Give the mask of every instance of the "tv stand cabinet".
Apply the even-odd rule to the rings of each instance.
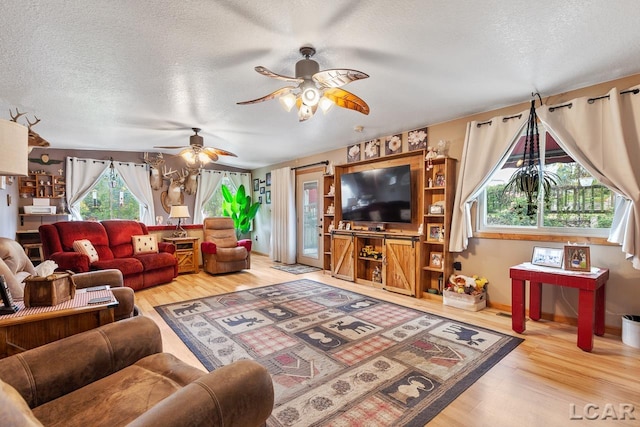
[[[397,232],[376,232],[356,230],[351,231],[335,230],[332,234],[332,275],[338,278],[411,296],[416,296],[416,283],[419,283],[419,265],[420,235],[415,233]]]

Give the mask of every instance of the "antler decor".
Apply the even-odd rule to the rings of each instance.
[[[39,123],[41,120],[34,115],[35,120],[33,123],[26,118],[28,125],[29,136],[28,140],[29,152],[31,152],[34,147],[40,147],[45,148],[50,146],[50,143],[41,137],[39,134],[32,130],[32,127]],[[15,117],[12,113],[11,109],[9,110],[10,116],[12,121],[17,123],[18,118],[26,114],[27,113],[20,113],[17,107]]]

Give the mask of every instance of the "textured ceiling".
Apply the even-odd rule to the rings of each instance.
[[[35,129],[56,148],[158,152],[153,146],[189,144],[190,127],[202,127],[205,144],[237,153],[238,159],[222,158],[219,163],[251,169],[330,149],[529,100],[532,90],[549,95],[640,72],[640,39],[637,20],[638,0],[439,1],[425,0],[312,1],[302,0],[173,1],[129,0],[35,1],[11,0],[3,2],[0,15],[0,117],[8,119],[9,108],[18,108],[42,119]],[[293,75],[301,45],[314,45],[320,68],[351,68],[370,74],[370,78],[350,83],[345,89],[363,98],[372,110],[368,116],[339,107],[299,124],[296,113],[286,113],[276,100],[240,107],[236,102],[257,98],[287,84],[258,74],[252,69],[259,64],[279,74]],[[358,135],[353,129],[360,124],[365,131]]]

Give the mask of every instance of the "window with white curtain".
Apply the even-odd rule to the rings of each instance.
[[[118,174],[112,177],[108,167],[99,178],[96,184],[80,202],[80,214],[84,220],[93,220],[98,221],[110,219],[124,219],[139,220],[140,214],[140,204],[131,192],[126,184]]]
[[[527,199],[524,192],[507,188],[507,184],[518,166],[518,162],[522,157],[525,136],[524,132],[518,139],[506,163],[492,175],[479,198],[478,221],[478,230],[487,232],[530,233],[543,231],[547,234],[607,236],[610,229],[614,213],[614,193],[600,183],[577,162],[563,150],[551,135],[541,129],[540,147],[541,167],[552,178],[548,192],[544,194],[544,186],[540,183],[539,197],[536,201],[536,208],[532,215],[526,212]]]
[[[203,209],[204,217],[215,217],[224,216],[222,210],[222,204],[223,200],[222,191],[222,185],[226,185],[230,190],[233,195],[238,190],[228,175],[225,174],[221,179],[219,184],[213,193],[210,199],[203,205]]]

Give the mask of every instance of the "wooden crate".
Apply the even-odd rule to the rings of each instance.
[[[72,299],[75,295],[76,287],[69,273],[54,273],[46,277],[30,277],[25,280],[24,297],[24,301],[25,307],[44,306],[53,306]]]

